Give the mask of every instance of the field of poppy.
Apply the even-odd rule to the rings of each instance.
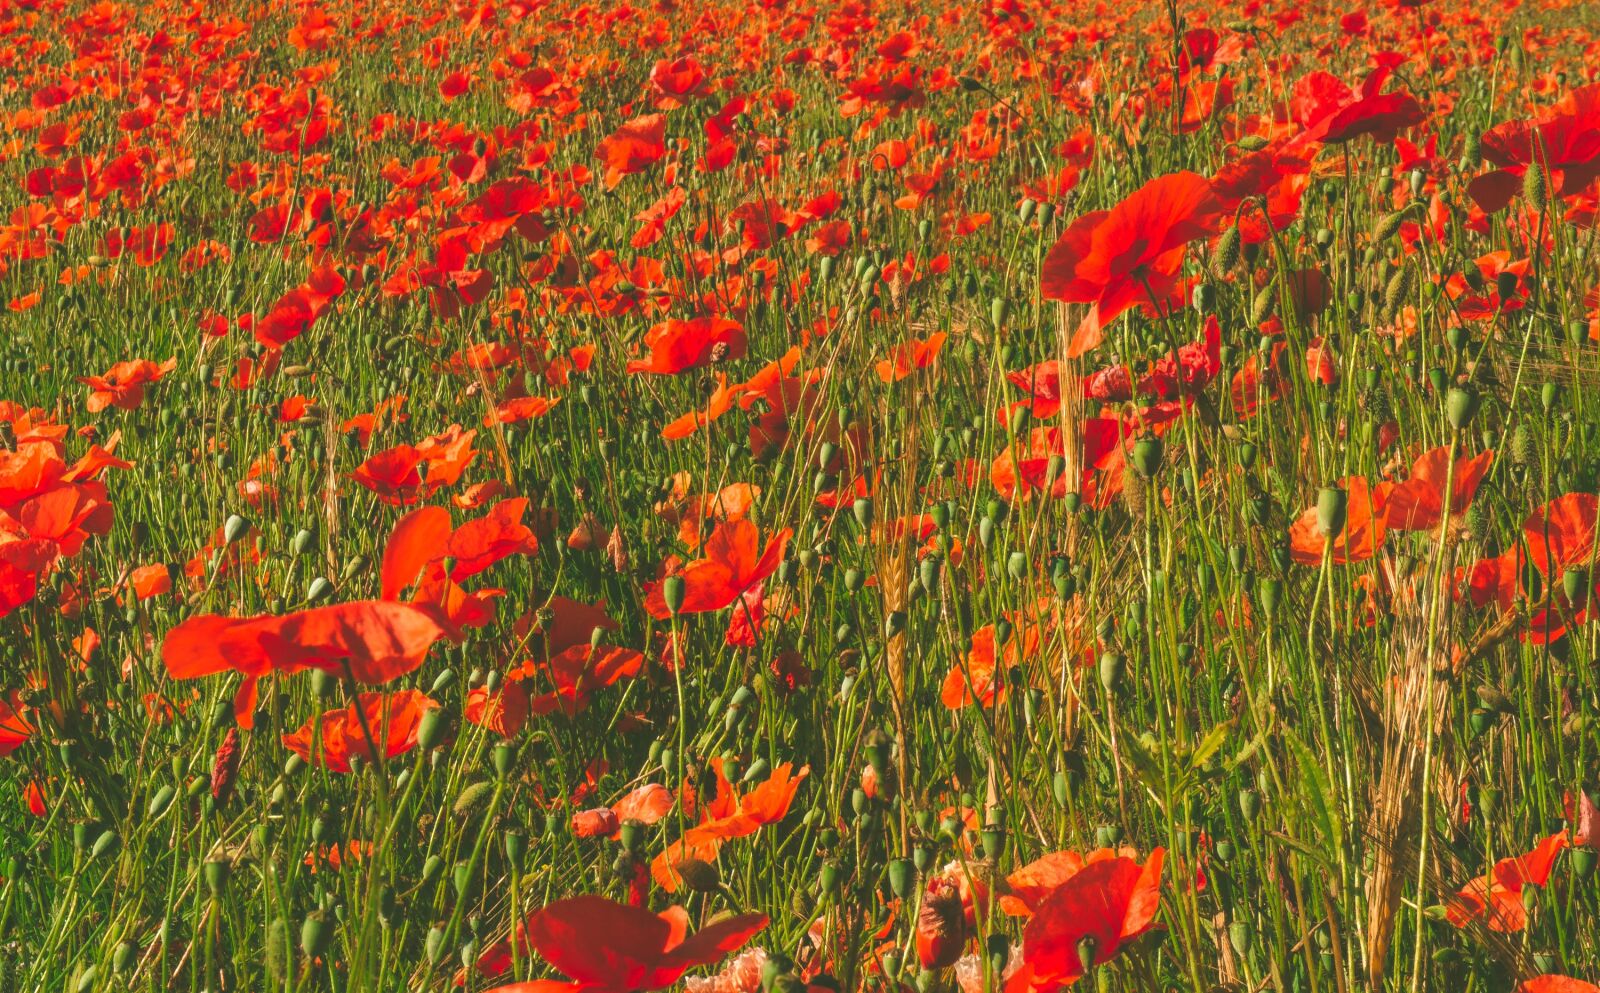
[[[1600,567],[1600,8],[1589,0],[1165,3],[461,0],[0,1],[0,870],[0,991],[904,993],[1102,991],[1600,993]]]

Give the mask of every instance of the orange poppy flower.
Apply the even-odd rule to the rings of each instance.
[[[685,597],[679,613],[688,614],[716,611],[728,606],[776,570],[792,533],[790,529],[781,529],[763,548],[755,525],[743,518],[720,523],[705,544],[706,557],[690,563],[680,573],[685,585]],[[662,591],[662,583],[657,583],[647,589],[645,608],[655,619],[666,620],[671,616]]]
[[[1442,446],[1423,453],[1412,466],[1410,477],[1390,490],[1385,507],[1386,528],[1409,531],[1437,529],[1444,514],[1443,493],[1447,475],[1451,475],[1450,450]],[[1453,469],[1449,515],[1453,516],[1465,512],[1493,462],[1494,452],[1487,450],[1474,457],[1458,459]]]
[[[1600,986],[1574,978],[1558,975],[1545,975],[1526,980],[1517,986],[1514,993],[1600,993]]]
[[[1459,929],[1476,920],[1485,919],[1489,930],[1500,932],[1518,932],[1527,926],[1527,912],[1522,902],[1523,888],[1529,885],[1544,887],[1560,852],[1569,845],[1567,831],[1546,837],[1528,854],[1500,860],[1488,875],[1475,879],[1446,903],[1446,919]]]
[[[176,368],[176,358],[158,364],[148,360],[135,360],[116,363],[104,375],[79,377],[78,382],[89,386],[92,391],[87,403],[89,413],[98,413],[111,406],[124,410],[135,410],[143,403],[146,386],[159,381]]]
[[[368,761],[376,761],[374,745],[381,749],[384,758],[392,758],[414,749],[423,713],[440,705],[418,690],[410,689],[388,694],[372,692],[361,693],[357,701],[344,708],[327,711],[319,718],[310,719],[297,731],[282,736],[283,745],[310,763],[323,765],[333,773],[351,772],[350,758],[358,756]],[[313,742],[320,737],[321,755],[312,755]]]
[[[1089,865],[1117,857],[1137,859],[1136,852],[1130,848],[1119,849],[1101,848],[1085,854],[1065,850],[1046,854],[1010,874],[1006,879],[1008,891],[999,897],[999,909],[1012,916],[1029,917],[1061,886]]]
[[[652,861],[651,873],[658,885],[668,892],[676,892],[680,879],[675,866],[692,857],[707,861],[715,859],[723,842],[752,834],[763,826],[778,822],[786,816],[800,785],[808,775],[809,767],[803,767],[795,774],[791,763],[785,763],[774,768],[768,778],[742,797],[738,796],[724,774],[721,759],[714,759],[711,764],[717,780],[715,796],[698,813],[700,821]],[[685,799],[686,809],[691,803]]]
[[[935,362],[948,336],[946,332],[938,332],[921,341],[912,341],[897,347],[888,358],[877,362],[874,368],[881,381],[887,384],[903,380],[917,370],[925,369]]]

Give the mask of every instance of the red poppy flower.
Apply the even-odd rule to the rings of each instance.
[[[1119,856],[1091,863],[1065,881],[1038,905],[1023,933],[1022,965],[1006,985],[1007,993],[1051,992],[1073,983],[1085,973],[1078,948],[1088,938],[1092,944],[1092,960],[1097,966],[1113,959],[1124,944],[1149,930],[1159,906],[1164,849],[1156,848],[1143,866],[1133,859]]]
[[[1523,522],[1521,541],[1498,557],[1477,562],[1468,573],[1472,603],[1479,608],[1494,601],[1503,609],[1509,609],[1528,576],[1529,565],[1545,578],[1556,578],[1560,570],[1588,563],[1595,546],[1597,497],[1588,493],[1568,493],[1534,510]]]
[[[1500,932],[1518,932],[1527,926],[1527,912],[1523,903],[1523,888],[1529,885],[1543,887],[1548,880],[1558,855],[1569,843],[1566,831],[1544,838],[1530,853],[1498,861],[1490,874],[1472,881],[1446,903],[1446,917],[1451,924],[1460,928],[1475,920],[1485,919],[1489,930]]]
[[[961,956],[967,941],[965,916],[959,888],[956,882],[943,876],[937,876],[929,881],[919,907],[915,931],[916,945],[920,964],[924,970],[944,969],[954,965]]]
[[[417,743],[417,736],[423,713],[440,705],[418,690],[408,689],[389,694],[365,692],[347,707],[325,712],[321,717],[308,720],[300,729],[282,737],[283,745],[310,763],[323,765],[333,773],[351,772],[350,758],[358,756],[370,762],[376,761],[375,744],[385,758],[392,758],[410,751]],[[313,741],[320,741],[321,755],[312,755]]]
[[[1001,910],[1012,916],[1029,917],[1061,886],[1089,865],[1117,857],[1136,859],[1136,852],[1132,849],[1100,848],[1083,855],[1073,851],[1059,851],[1046,854],[1008,875],[1006,879],[1008,892],[1001,895],[998,902]]]
[[[715,317],[702,317],[689,320],[669,320],[652,326],[644,338],[644,346],[648,353],[648,358],[629,361],[626,368],[629,373],[650,373],[660,375],[672,375],[718,362],[739,359],[746,355],[747,339],[745,329],[736,321]]]
[[[1390,489],[1385,506],[1386,526],[1390,529],[1406,531],[1424,531],[1437,529],[1445,512],[1443,494],[1447,475],[1451,475],[1450,450],[1442,446],[1430,450],[1418,458],[1411,468],[1410,478]],[[1487,450],[1474,457],[1457,459],[1453,468],[1449,516],[1465,513],[1493,462],[1494,452]]]
[[[592,894],[556,901],[529,916],[503,945],[485,952],[477,964],[480,972],[490,976],[502,973],[511,966],[510,942],[524,954],[530,946],[572,981],[531,981],[499,987],[489,993],[640,993],[673,987],[690,968],[716,964],[768,925],[765,915],[749,914],[720,918],[689,935],[689,914],[675,905],[658,915]]]
[[[1206,179],[1192,172],[1178,172],[1153,179],[1108,211],[1089,212],[1072,223],[1048,253],[1041,274],[1043,296],[1064,302],[1090,304],[1090,309],[1069,343],[1067,356],[1074,359],[1093,348],[1103,338],[1103,328],[1132,306],[1166,306],[1175,290],[1186,246],[1192,241],[1213,234],[1221,207]]]
[[[309,609],[280,616],[229,617],[211,614],[192,617],[170,630],[162,643],[162,658],[173,679],[192,679],[232,670],[252,679],[274,672],[292,673],[305,669],[319,669],[341,677],[347,671],[357,682],[375,686],[414,670],[437,640],[453,635],[430,613],[405,604],[382,601],[358,601]]]
[[[635,118],[622,125],[618,130],[601,141],[596,156],[605,164],[605,185],[608,190],[614,189],[625,176],[643,172],[665,155],[666,150],[664,141],[665,115],[651,114]]]
[[[1517,986],[1514,993],[1600,993],[1600,986],[1580,980],[1560,975],[1545,975],[1526,980]]]
[[[1482,156],[1497,168],[1473,179],[1467,192],[1485,213],[1494,213],[1504,208],[1520,192],[1525,171],[1537,162],[1548,174],[1551,193],[1561,197],[1576,197],[1600,177],[1600,84],[1592,84],[1572,90],[1547,115],[1531,120],[1505,122],[1482,135]]]
[[[111,405],[123,410],[135,410],[143,403],[145,386],[159,381],[176,368],[176,358],[158,364],[148,360],[135,360],[116,363],[102,376],[79,377],[78,381],[90,387],[92,391],[87,403],[89,413],[99,413]]]
[[[29,740],[34,732],[34,728],[27,718],[27,708],[21,701],[20,692],[12,691],[8,696],[0,695],[0,757],[5,757],[18,749]]]
[[[456,425],[416,446],[402,444],[370,456],[351,473],[351,478],[372,492],[384,503],[396,506],[422,501],[441,488],[454,485],[478,454],[472,446],[476,431],[463,431]]]
[[[1342,81],[1324,71],[1311,72],[1296,83],[1291,100],[1292,110],[1307,139],[1327,144],[1340,144],[1364,135],[1372,135],[1376,141],[1391,143],[1399,131],[1422,122],[1426,118],[1422,108],[1410,94],[1399,91],[1381,93],[1382,87],[1392,73],[1393,65],[1383,64],[1373,70],[1364,81],[1359,91],[1353,90]]]
[[[755,525],[743,518],[720,523],[705,544],[705,557],[690,563],[679,574],[684,581],[685,597],[679,613],[688,614],[716,611],[730,605],[749,589],[773,573],[781,560],[792,531],[788,529],[781,530],[762,548],[760,534]],[[671,615],[659,582],[647,589],[645,608],[655,618],[666,621]]]
[[[574,813],[572,820],[572,830],[575,837],[582,838],[609,837],[620,829],[620,821],[615,812],[608,807],[601,807]]]

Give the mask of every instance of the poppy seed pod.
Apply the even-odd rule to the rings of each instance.
[[[431,750],[443,744],[449,730],[449,718],[447,710],[442,707],[432,707],[424,712],[418,725],[417,744],[425,751]]]
[[[1323,487],[1318,490],[1317,503],[1317,522],[1319,532],[1326,537],[1334,537],[1343,532],[1347,520],[1348,508],[1348,494],[1344,489],[1337,487]]]
[[[1249,823],[1253,823],[1259,814],[1261,805],[1260,795],[1256,790],[1247,788],[1239,791],[1237,799],[1240,812],[1243,819]]]
[[[1122,680],[1125,668],[1125,657],[1119,652],[1106,652],[1100,656],[1098,664],[1098,675],[1103,688],[1108,693],[1114,693]]]
[[[686,582],[681,575],[673,575],[665,578],[662,583],[662,593],[668,612],[675,617],[681,610],[684,604],[687,592]]]
[[[301,950],[309,960],[319,957],[326,951],[331,939],[331,928],[323,911],[314,911],[304,919],[301,930]]]
[[[1469,384],[1450,388],[1445,399],[1446,414],[1449,423],[1458,430],[1467,427],[1475,416],[1481,402],[1481,397],[1475,388]]]
[[[1152,434],[1147,434],[1134,443],[1131,455],[1133,465],[1140,475],[1147,479],[1153,478],[1160,470],[1164,456],[1164,444],[1161,439]]]

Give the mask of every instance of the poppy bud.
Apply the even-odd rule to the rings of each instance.
[[[114,848],[120,839],[116,831],[108,829],[100,834],[90,851],[91,858],[98,858]],[[8,872],[7,878],[12,878],[13,874]]]
[[[276,985],[281,985],[289,972],[293,957],[287,921],[280,916],[271,921],[266,931],[265,961],[268,973],[274,980]]]
[[[147,807],[147,814],[149,818],[154,819],[158,818],[168,810],[177,793],[174,787],[170,785],[164,785],[152,797]]]
[[[1210,258],[1210,268],[1213,275],[1220,279],[1232,272],[1237,265],[1241,254],[1242,236],[1238,227],[1234,226],[1225,230],[1219,237]]]
[[[1261,325],[1271,318],[1276,311],[1277,299],[1275,284],[1270,282],[1253,297],[1250,320],[1253,325]]]
[[[425,939],[425,954],[430,965],[436,965],[443,955],[445,933],[442,927],[434,926],[429,931]]]
[[[236,728],[229,728],[215,756],[210,785],[212,797],[218,805],[225,805],[231,797],[237,774],[240,755],[239,748],[239,736]]]
[[[1536,161],[1529,164],[1524,173],[1522,191],[1525,200],[1530,208],[1537,211],[1544,211],[1548,204],[1548,189],[1547,180],[1542,165]]]
[[[453,811],[457,817],[466,818],[482,811],[489,803],[494,784],[487,781],[481,781],[469,785],[459,794],[453,806]]]
[[[1413,288],[1415,277],[1414,269],[1408,264],[1402,264],[1393,273],[1386,284],[1384,296],[1384,311],[1387,316],[1392,317],[1397,314]]]
[[[924,970],[936,970],[952,966],[960,957],[965,944],[965,916],[958,887],[952,880],[941,877],[930,881],[922,899],[916,923],[916,942],[919,960]]]
[[[138,950],[138,945],[131,941],[125,940],[119,942],[113,954],[112,963],[113,973],[119,976],[125,974],[134,963]]]

